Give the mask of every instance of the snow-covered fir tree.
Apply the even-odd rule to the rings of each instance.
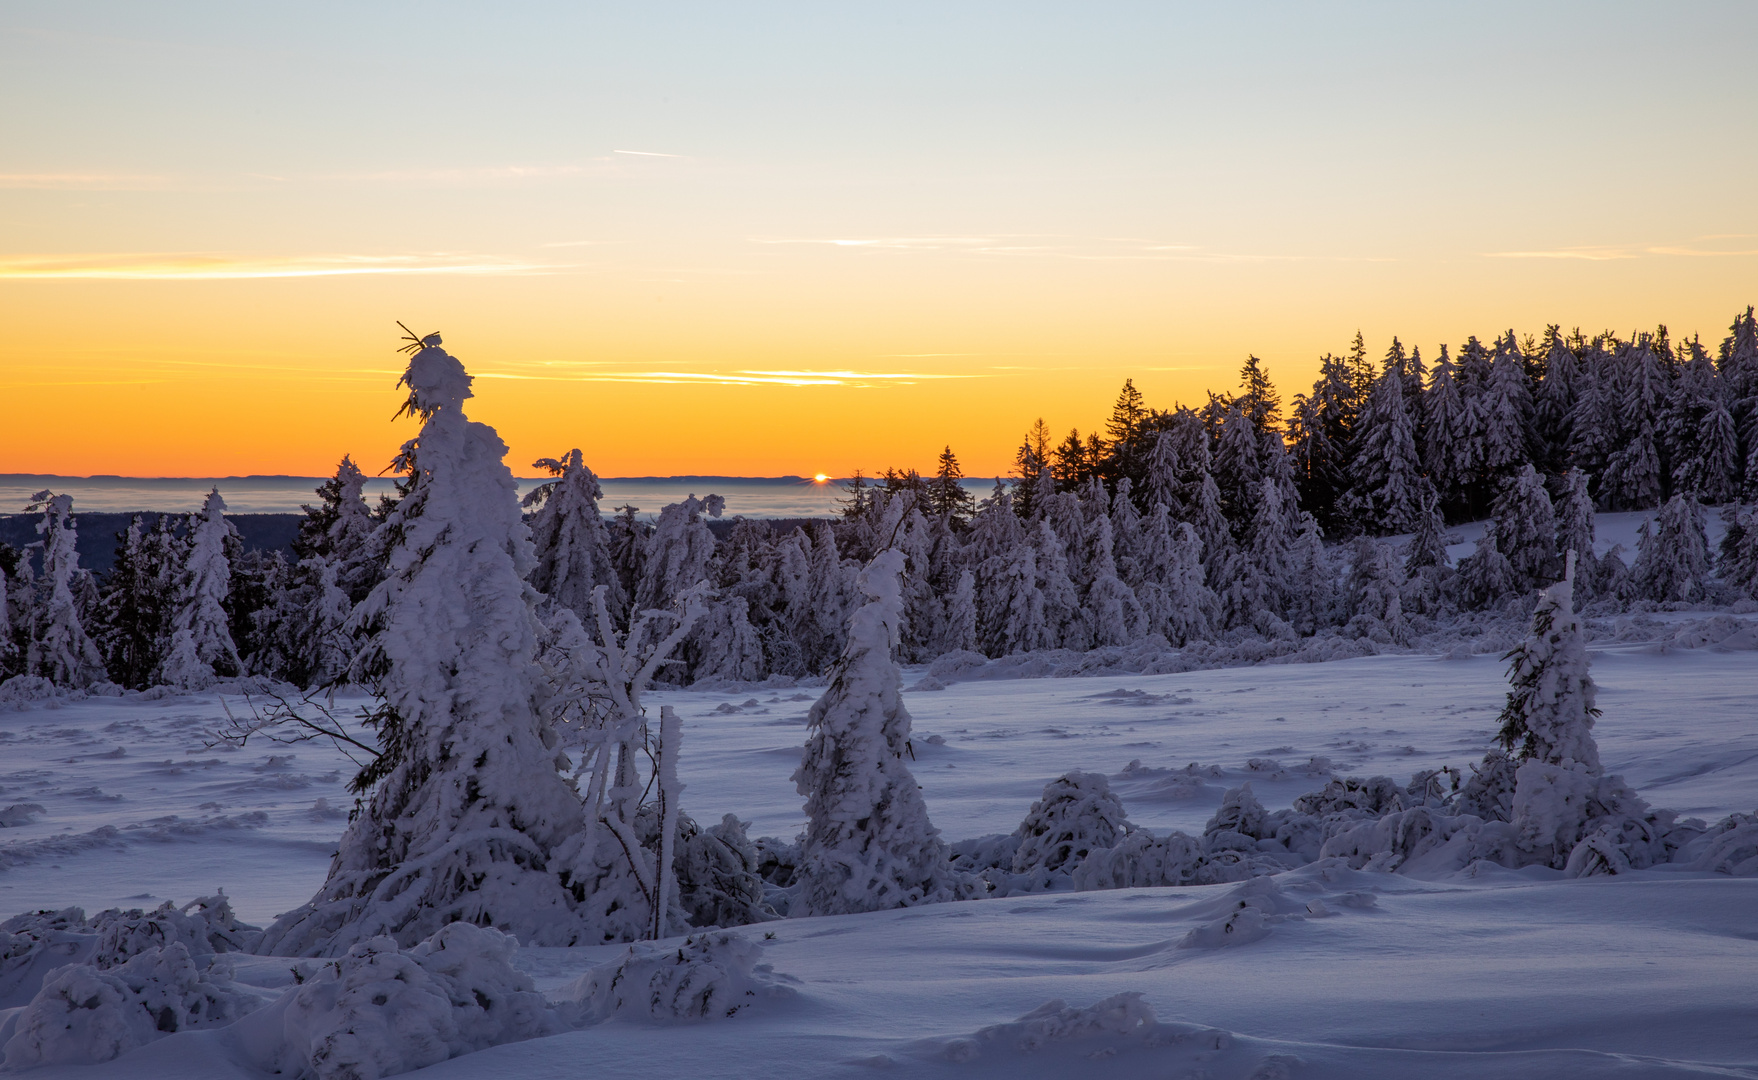
[[[1623,510],[1652,508],[1661,502],[1663,479],[1656,426],[1659,405],[1667,392],[1666,375],[1647,335],[1643,335],[1635,345],[1624,350],[1620,360],[1624,383],[1617,414],[1625,420],[1615,448],[1609,455],[1601,481],[1600,500],[1611,508]]]
[[[1397,366],[1389,366],[1376,381],[1356,426],[1348,513],[1360,527],[1378,534],[1404,533],[1413,529],[1419,508],[1421,472],[1416,450],[1412,414],[1404,401],[1405,375]]]
[[[950,868],[946,848],[929,820],[922,796],[904,761],[910,738],[910,718],[901,698],[902,675],[891,655],[901,632],[903,553],[888,549],[864,568],[857,583],[869,601],[851,616],[846,650],[834,669],[827,689],[808,714],[808,740],[794,779],[809,818],[800,853],[800,887],[792,910],[799,915],[823,915],[887,909],[961,898],[972,891]]]
[[[1424,396],[1427,437],[1425,471],[1441,496],[1444,505],[1454,502],[1468,480],[1468,455],[1462,444],[1470,428],[1467,405],[1461,393],[1457,378],[1457,367],[1450,358],[1446,345],[1441,345],[1439,358],[1431,371],[1429,388]]]
[[[693,493],[681,503],[666,505],[645,542],[641,574],[634,597],[635,611],[662,610],[672,607],[679,597],[709,576],[709,568],[715,554],[715,541],[702,515],[719,518],[726,502],[721,495],[711,494],[699,500]]]
[[[1487,382],[1480,397],[1482,451],[1479,466],[1495,476],[1504,476],[1527,461],[1531,455],[1533,417],[1534,413],[1530,386],[1525,372],[1525,361],[1515,340],[1511,329],[1496,342]]]
[[[174,585],[180,565],[169,529],[143,527],[142,517],[135,515],[120,540],[111,570],[105,577],[102,591],[100,628],[95,632],[110,678],[126,688],[145,689],[160,666],[163,649],[169,637],[175,592]]]
[[[1460,560],[1454,582],[1461,604],[1467,608],[1482,609],[1498,605],[1518,594],[1518,578],[1508,559],[1499,551],[1498,522],[1493,520],[1485,524],[1484,533],[1471,554]]]
[[[76,527],[72,517],[72,496],[44,491],[37,493],[26,510],[43,514],[36,528],[41,540],[42,571],[33,584],[26,670],[59,686],[86,688],[106,680],[106,673],[100,651],[86,629],[77,597],[86,576],[78,564]]]
[[[1738,496],[1741,459],[1738,430],[1727,400],[1726,383],[1699,341],[1694,340],[1687,346],[1689,353],[1671,387],[1662,423],[1664,442],[1668,450],[1673,491],[1693,491],[1706,504],[1720,504]]]
[[[1681,492],[1665,503],[1654,517],[1644,521],[1640,529],[1637,557],[1624,580],[1622,590],[1630,599],[1689,602],[1702,599],[1707,591],[1710,560],[1703,508],[1689,492]]]
[[[399,455],[409,486],[386,523],[397,538],[385,577],[355,612],[370,641],[356,668],[382,702],[373,719],[381,752],[354,782],[367,798],[341,839],[326,882],[310,902],[280,917],[266,932],[260,951],[281,955],[339,955],[359,941],[386,934],[408,947],[454,920],[495,927],[531,944],[569,945],[583,938],[577,896],[560,872],[566,847],[581,836],[580,796],[559,776],[560,752],[539,711],[543,680],[535,661],[538,638],[534,592],[524,581],[533,563],[529,534],[520,517],[515,482],[503,459],[507,449],[492,429],[464,416],[472,379],[432,334],[420,341],[400,382],[410,390],[403,410],[421,419],[423,428]]]
[[[584,464],[577,448],[558,458],[542,458],[533,464],[556,478],[531,490],[523,501],[526,509],[534,508],[529,521],[536,560],[530,583],[554,603],[570,609],[584,621],[592,616],[591,595],[598,584],[607,586],[607,603],[616,619],[623,619],[628,602],[613,562],[610,542],[597,502],[603,496],[596,475]]]
[[[216,487],[206,498],[201,513],[190,516],[188,547],[174,610],[170,619],[171,636],[160,667],[158,682],[184,689],[203,689],[216,679],[239,675],[244,667],[231,633],[227,605],[231,588],[232,566],[226,547],[236,531],[224,517],[225,504]]]
[[[1563,561],[1558,550],[1558,525],[1553,507],[1543,481],[1531,464],[1526,464],[1504,487],[1495,504],[1495,532],[1498,546],[1514,573],[1516,588],[1524,592],[1557,579]]]

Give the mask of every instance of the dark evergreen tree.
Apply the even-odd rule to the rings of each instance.
[[[935,478],[928,483],[927,504],[930,512],[961,526],[974,511],[975,499],[962,485],[964,474],[956,456],[948,444],[939,456]]]

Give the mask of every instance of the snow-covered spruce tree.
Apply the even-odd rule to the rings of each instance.
[[[542,675],[535,663],[538,636],[534,592],[524,581],[533,559],[504,445],[492,429],[463,415],[472,379],[432,334],[420,341],[399,384],[410,389],[403,410],[424,422],[419,435],[405,444],[397,463],[409,474],[407,492],[385,522],[395,537],[386,577],[356,610],[354,618],[369,636],[355,673],[382,701],[373,719],[382,752],[353,782],[367,797],[342,837],[325,884],[310,902],[282,916],[267,930],[258,951],[277,955],[341,955],[356,943],[384,934],[408,948],[454,920],[495,927],[533,945],[572,945],[585,937],[575,895],[561,875],[557,853],[580,840],[580,797],[558,772],[560,753],[538,710]]]
[[[28,673],[46,678],[58,686],[86,688],[105,680],[106,674],[100,652],[84,626],[76,595],[82,579],[76,548],[77,534],[72,517],[72,497],[46,491],[38,492],[25,510],[44,514],[36,529],[41,537],[42,572],[35,582],[26,665]]]
[[[1404,400],[1404,376],[1401,370],[1390,366],[1377,380],[1355,428],[1349,511],[1359,527],[1380,535],[1411,531],[1419,511],[1421,474],[1416,452],[1412,415]]]
[[[716,541],[701,516],[719,518],[724,508],[725,498],[712,493],[699,500],[692,494],[681,503],[668,505],[663,509],[651,535],[647,537],[641,575],[634,598],[635,611],[668,609],[686,592],[708,578]]]
[[[1568,450],[1571,440],[1571,418],[1575,403],[1579,359],[1554,326],[1546,330],[1550,344],[1545,354],[1545,370],[1534,397],[1534,440],[1540,464],[1545,471],[1555,471],[1568,457]]]
[[[176,604],[170,620],[171,637],[156,681],[190,691],[206,688],[216,679],[240,675],[243,666],[231,634],[226,605],[231,586],[232,566],[225,547],[233,528],[224,518],[225,503],[216,488],[205,498],[203,510],[189,519],[189,544]]]
[[[1143,625],[1146,632],[1163,634],[1174,646],[1209,636],[1218,618],[1219,599],[1205,583],[1206,572],[1202,558],[1203,542],[1189,522],[1172,523],[1165,506],[1156,506],[1142,537],[1142,565],[1146,568],[1138,594],[1143,610]]]
[[[1557,578],[1563,565],[1557,549],[1558,527],[1553,507],[1543,481],[1531,464],[1526,464],[1505,486],[1494,505],[1497,544],[1513,569],[1517,589],[1523,593]]]
[[[1519,594],[1516,574],[1508,560],[1499,549],[1499,523],[1493,520],[1486,523],[1483,534],[1472,553],[1459,561],[1454,582],[1461,606],[1472,609],[1482,609],[1497,606]]]
[[[903,760],[910,738],[910,718],[901,698],[901,672],[891,657],[901,629],[903,554],[891,549],[876,556],[861,573],[857,584],[870,600],[851,616],[847,648],[831,674],[830,685],[808,714],[809,736],[794,780],[809,820],[801,845],[800,890],[791,910],[796,915],[823,915],[879,910],[968,897],[973,887],[950,870],[945,844],[929,821],[921,793]]]
[[[974,572],[968,568],[961,570],[952,596],[948,599],[946,618],[942,627],[942,635],[935,652],[939,655],[962,651],[974,651],[978,648],[977,627],[977,604]]]
[[[1694,339],[1687,345],[1690,355],[1680,367],[1666,403],[1662,429],[1663,440],[1669,455],[1673,491],[1693,491],[1706,504],[1721,504],[1737,496],[1740,467],[1738,430],[1726,400],[1726,380],[1722,379],[1700,342]]]
[[[1429,387],[1424,397],[1427,438],[1425,467],[1427,475],[1441,495],[1443,505],[1451,505],[1469,479],[1461,464],[1468,464],[1468,454],[1461,444],[1470,427],[1467,404],[1462,396],[1457,378],[1457,369],[1443,343],[1439,358],[1431,372]]]
[[[1100,516],[1095,519],[1091,544],[1093,554],[1089,561],[1092,576],[1084,601],[1084,611],[1092,645],[1096,647],[1125,645],[1139,635],[1143,619],[1142,607],[1136,593],[1117,575],[1111,541],[1111,525],[1108,517]]]
[[[1758,599],[1758,510],[1730,506],[1723,509],[1722,518],[1727,527],[1721,544],[1718,565],[1724,583],[1754,599]]]
[[[1630,599],[1663,602],[1676,601],[1689,602],[1701,599],[1707,590],[1710,562],[1703,510],[1691,493],[1679,493],[1663,505],[1655,517],[1644,521],[1640,529],[1637,558],[1625,578],[1621,591]]]
[[[16,674],[20,651],[13,623],[13,604],[11,597],[14,587],[8,569],[16,573],[17,565],[9,559],[0,559],[0,683]],[[13,554],[13,548],[1,545],[0,555]]]
[[[1273,480],[1265,479],[1260,482],[1260,492],[1251,528],[1251,540],[1248,546],[1234,556],[1220,594],[1223,616],[1227,627],[1250,627],[1267,636],[1285,636],[1289,631],[1283,619],[1290,590],[1289,553],[1295,534],[1279,487]]]
[[[1570,559],[1563,580],[1542,592],[1527,639],[1508,654],[1511,687],[1497,739],[1509,762],[1516,763],[1510,818],[1523,859],[1566,870],[1573,875],[1619,872],[1648,865],[1665,857],[1664,823],[1618,776],[1604,776],[1592,730],[1597,711],[1584,634],[1570,597],[1574,565]]]
[[[1311,634],[1332,621],[1335,604],[1335,571],[1325,549],[1322,531],[1312,514],[1302,511],[1298,515],[1298,530],[1290,545],[1287,559],[1289,578],[1287,597],[1287,620],[1300,634]]]
[[[102,592],[101,627],[96,633],[111,679],[130,689],[143,689],[151,685],[151,677],[160,667],[162,646],[169,633],[168,625],[173,594],[164,588],[173,568],[158,565],[154,530],[143,529],[141,517],[136,515],[122,536],[110,574],[106,575]]]
[[[1617,411],[1626,428],[1609,457],[1601,481],[1600,500],[1612,508],[1623,510],[1652,508],[1661,502],[1663,480],[1656,427],[1659,416],[1659,406],[1667,391],[1667,375],[1646,334],[1619,359],[1625,379]]]
[[[591,596],[596,585],[607,585],[607,603],[614,617],[622,621],[628,603],[611,557],[610,543],[597,502],[603,496],[596,475],[583,464],[580,450],[573,449],[559,459],[543,458],[533,464],[557,478],[534,489],[523,500],[526,509],[535,508],[530,520],[536,562],[530,583],[554,603],[570,609],[582,620],[593,618]]]
[[[1492,476],[1504,476],[1529,459],[1532,445],[1533,404],[1524,361],[1511,329],[1496,342],[1487,383],[1481,394],[1482,452],[1479,466]]]
[[[1574,559],[1569,559],[1564,579],[1544,589],[1539,598],[1527,638],[1503,657],[1509,662],[1510,690],[1500,720],[1497,742],[1514,761],[1534,760],[1553,765],[1580,764],[1596,775],[1602,770],[1591,726],[1599,714],[1582,625],[1572,606]]]
[[[1580,468],[1570,468],[1562,477],[1563,496],[1555,505],[1557,536],[1556,548],[1560,556],[1566,559],[1570,551],[1576,552],[1575,591],[1585,599],[1592,599],[1603,590],[1601,562],[1595,551],[1595,508],[1589,489],[1589,478]]]
[[[1046,630],[1045,647],[1060,647],[1083,651],[1089,647],[1089,635],[1077,588],[1070,576],[1065,545],[1047,518],[1039,521],[1035,536],[1036,557],[1034,561],[1038,594],[1043,598],[1043,617]]]

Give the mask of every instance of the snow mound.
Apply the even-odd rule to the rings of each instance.
[[[382,936],[355,944],[346,955],[321,965],[275,1005],[281,1021],[274,1069],[320,1080],[373,1080],[424,1067],[491,1046],[543,1036],[560,1030],[556,1018],[529,978],[511,966],[517,940],[494,929],[454,922],[405,952],[391,938]]]
[[[106,1061],[173,1032],[228,1024],[262,1004],[257,995],[234,987],[226,967],[199,966],[183,942],[177,942],[135,953],[125,963],[107,970],[89,962],[57,968],[17,1019],[14,1033],[4,1046],[4,1068],[10,1071],[52,1064],[89,1064]]]
[[[662,948],[647,944],[633,945],[617,960],[590,969],[567,990],[559,1010],[575,1027],[598,1023],[617,1015],[667,1023],[715,1020],[731,1017],[763,1001],[791,997],[796,992],[762,960],[762,948],[737,933],[718,931],[689,937],[681,946]]]

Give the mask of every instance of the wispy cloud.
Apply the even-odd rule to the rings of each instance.
[[[385,255],[238,256],[214,253],[121,253],[113,254],[0,256],[0,279],[77,280],[215,280],[411,274],[472,275],[542,274],[558,268],[490,257],[457,254]]]
[[[1096,261],[1144,261],[1148,262],[1391,261],[1379,256],[1317,255],[1217,251],[1190,244],[1135,237],[1080,236],[1060,234],[1003,234],[991,236],[927,236],[747,238],[750,242],[767,245],[797,245],[886,252],[938,252],[987,257],[1017,257]]]
[[[689,385],[750,386],[825,386],[867,388],[882,386],[911,385],[920,381],[981,377],[977,376],[913,372],[867,372],[847,370],[756,370],[743,369],[734,371],[683,372],[677,371],[611,371],[563,375],[546,373],[533,374],[508,371],[483,372],[478,377],[522,380]]]
[[[1486,252],[1482,256],[1490,258],[1598,261],[1614,261],[1658,257],[1718,258],[1758,256],[1758,248],[1727,246],[1726,241],[1753,239],[1752,234],[1718,234],[1702,236],[1683,243],[1665,244],[1587,245],[1535,250]]]
[[[613,150],[612,153],[624,155],[681,159],[687,158],[683,155],[667,153],[632,150],[620,150]]]
[[[168,177],[142,174],[68,173],[0,173],[0,189],[73,190],[144,190],[162,188],[171,183]]]

